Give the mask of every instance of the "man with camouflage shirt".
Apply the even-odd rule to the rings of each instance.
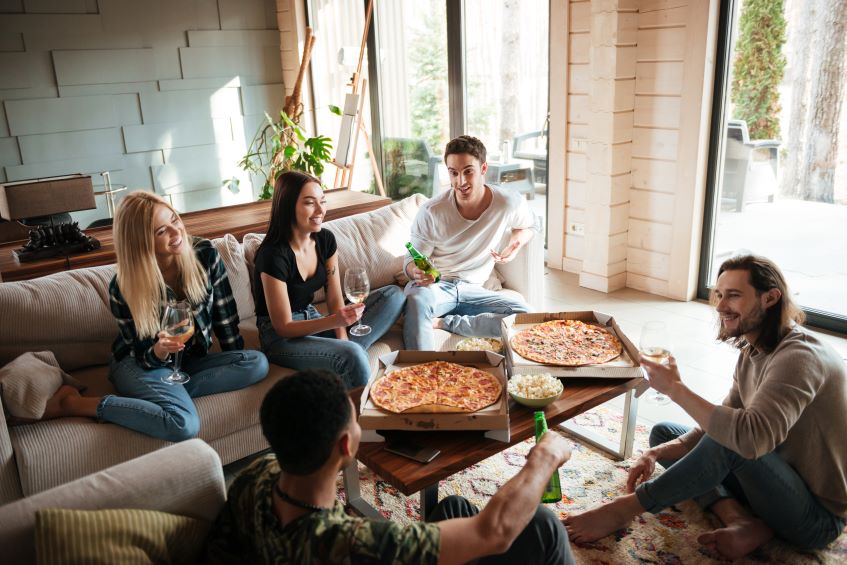
[[[496,493],[480,513],[462,497],[448,497],[435,508],[429,518],[440,522],[416,523],[407,526],[348,515],[336,497],[336,476],[343,467],[354,461],[361,434],[353,405],[337,375],[323,371],[303,371],[279,381],[268,394],[261,407],[261,424],[274,453],[253,463],[232,483],[227,503],[208,537],[207,560],[212,563],[463,563],[483,557],[481,563],[573,563],[566,532],[553,513],[537,504],[552,472],[571,457],[567,442],[556,433],[548,433],[530,453],[525,467]]]

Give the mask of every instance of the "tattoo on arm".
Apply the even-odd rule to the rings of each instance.
[[[336,271],[336,267],[334,266],[332,266],[328,271],[328,275],[330,276],[334,275]]]

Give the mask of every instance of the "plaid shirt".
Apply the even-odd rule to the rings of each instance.
[[[244,344],[238,328],[239,319],[235,302],[224,265],[218,253],[209,240],[194,238],[193,246],[198,259],[207,274],[207,298],[203,303],[192,306],[196,333],[186,345],[185,354],[193,356],[205,356],[212,344],[211,332],[214,331],[223,350],[243,349]],[[112,352],[115,360],[120,361],[128,355],[133,356],[140,367],[148,370],[163,367],[167,361],[161,361],[153,352],[153,346],[157,338],[153,337],[142,339],[138,337],[131,312],[121,293],[117,283],[117,276],[110,282],[110,302],[111,310],[118,324],[120,333],[112,345]],[[169,301],[177,299],[175,292],[168,286],[167,295]],[[160,319],[164,313],[164,302],[159,309]]]

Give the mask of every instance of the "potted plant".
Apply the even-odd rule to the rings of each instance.
[[[282,110],[279,120],[275,121],[266,113],[267,123],[255,136],[239,166],[246,171],[263,176],[265,180],[259,198],[269,200],[272,196],[274,182],[283,171],[290,170],[299,170],[320,177],[324,170],[326,164],[332,161],[332,139],[321,135],[307,137],[301,128]],[[339,108],[330,106],[330,110],[340,114]]]

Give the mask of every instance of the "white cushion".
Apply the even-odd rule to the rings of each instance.
[[[251,287],[250,275],[246,265],[243,247],[231,233],[211,241],[220,255],[225,265],[240,319],[247,319],[254,315],[255,307]]]
[[[0,389],[6,416],[22,419],[37,420],[43,416],[48,400],[53,396],[62,384],[70,384],[82,388],[77,381],[62,371],[53,353],[45,350],[45,352],[26,352],[0,369]]]

